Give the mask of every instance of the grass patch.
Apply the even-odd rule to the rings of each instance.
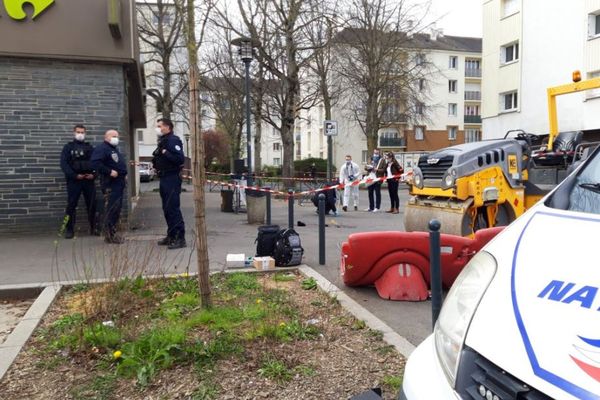
[[[267,357],[263,362],[258,372],[260,376],[273,380],[279,383],[284,383],[292,379],[293,374],[291,370],[287,367],[285,363],[279,360],[269,357]]]
[[[403,379],[401,376],[397,376],[387,375],[382,378],[382,383],[390,388],[394,391],[396,392],[400,389],[402,385]]]
[[[88,346],[110,350],[115,349],[120,345],[122,338],[122,334],[119,329],[115,328],[116,327],[105,326],[101,323],[96,323],[83,329],[83,337],[84,341]]]
[[[76,400],[81,400],[93,398],[93,399],[100,400],[108,399],[112,398],[115,390],[115,384],[117,378],[115,374],[109,374],[105,375],[99,375],[94,378],[91,383],[75,386],[70,392],[71,396]]]
[[[232,291],[235,295],[241,296],[254,291],[260,289],[260,287],[256,274],[242,273],[232,273],[227,275],[225,279],[225,284],[226,288]]]
[[[382,346],[375,349],[376,352],[381,355],[385,355],[395,352],[395,347],[391,345],[384,345],[386,346]]]

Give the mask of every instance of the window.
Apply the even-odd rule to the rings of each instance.
[[[279,151],[281,150],[280,143],[273,143],[273,151]]]
[[[456,116],[457,114],[457,104],[455,103],[449,103],[448,106],[448,115],[451,116]]]
[[[599,10],[594,13],[588,15],[588,37],[591,38],[600,37],[600,10]]]
[[[458,67],[458,57],[456,56],[449,56],[449,69],[457,69]]]
[[[425,57],[424,55],[419,53],[420,54],[416,54],[415,59],[415,63],[417,66],[421,66],[421,65],[425,64]]]
[[[448,130],[448,139],[452,141],[456,140],[458,127],[454,126],[449,126],[447,130]]]
[[[513,43],[501,47],[501,63],[504,64],[515,62],[519,59],[519,43]]]
[[[507,17],[516,13],[519,11],[519,7],[518,0],[502,0],[502,18]]]
[[[465,62],[465,68],[468,70],[479,70],[481,67],[481,60],[475,59],[466,59]]]
[[[600,97],[600,89],[595,89],[591,90],[587,90],[586,93],[586,98],[589,99],[596,98]],[[588,79],[596,78],[600,78],[600,70],[594,72],[588,73]]]
[[[361,157],[362,159],[362,163],[367,163],[369,162],[368,155],[368,150],[363,150],[362,153]]]
[[[515,92],[505,93],[500,95],[501,106],[501,110],[504,111],[512,111],[517,109],[518,107],[518,95],[516,91]]]
[[[415,136],[415,140],[424,140],[424,136],[425,128],[424,126],[415,126],[414,129]]]
[[[465,113],[463,114],[470,116],[479,116],[480,114],[479,106],[477,105],[466,105],[465,108]]]
[[[137,141],[139,142],[143,142],[144,140],[143,130],[137,130]]]
[[[281,161],[280,158],[273,158],[273,165],[275,166],[279,166],[281,165]]]
[[[481,139],[481,131],[477,129],[466,129],[465,132],[465,142],[467,143],[480,141]]]
[[[419,78],[419,91],[424,91],[425,87],[425,79],[421,78],[420,80]]]
[[[449,93],[456,93],[457,91],[457,81],[455,80],[450,80],[448,81]]]
[[[423,113],[423,104],[421,103],[416,103],[415,108],[415,113],[418,115],[422,115]]]

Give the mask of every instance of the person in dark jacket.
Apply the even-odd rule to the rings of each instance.
[[[168,246],[168,249],[177,249],[186,247],[184,220],[180,208],[180,197],[182,185],[181,171],[184,165],[184,155],[182,141],[173,132],[173,125],[172,121],[166,118],[157,119],[157,133],[159,136],[158,146],[153,153],[153,166],[157,170],[160,181],[160,194],[162,202],[163,213],[167,224],[167,236],[157,243]]]
[[[99,175],[101,179],[101,186],[105,201],[104,224],[103,229],[106,243],[119,244],[124,243],[124,239],[116,234],[123,200],[124,190],[126,185],[127,165],[124,158],[118,150],[119,138],[119,133],[115,130],[108,130],[105,134],[103,143],[99,145],[95,148],[91,158],[92,166]]]
[[[386,176],[391,205],[390,210],[386,211],[386,213],[399,214],[399,197],[398,195],[399,179],[398,175],[402,174],[403,170],[396,159],[392,152],[387,152],[386,157],[385,176]]]
[[[62,150],[60,162],[61,168],[65,175],[67,188],[67,205],[65,213],[65,217],[66,221],[64,235],[65,239],[70,239],[74,237],[74,229],[76,221],[76,210],[81,194],[84,196],[91,235],[97,234],[96,225],[95,174],[91,164],[91,157],[94,149],[92,145],[85,141],[86,129],[84,125],[76,125],[73,130],[74,139],[65,145]]]
[[[365,168],[370,178],[382,178],[385,173],[385,160],[381,158],[380,151],[379,149],[374,149],[373,156],[371,157],[371,161]],[[382,182],[378,181],[369,185],[368,190],[369,207],[364,211],[373,212],[379,212],[381,205],[381,188]]]

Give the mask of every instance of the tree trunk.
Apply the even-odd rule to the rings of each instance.
[[[262,160],[261,156],[262,146],[261,139],[262,141],[262,124],[261,120],[257,114],[255,114],[255,126],[254,149],[254,170],[253,168],[254,173],[259,174],[261,170]],[[256,108],[259,109],[258,105]]]
[[[205,183],[206,179],[204,165],[204,144],[201,137],[199,89],[198,54],[195,31],[195,13],[194,0],[187,0],[186,7],[187,24],[185,24],[189,65],[190,124],[193,152],[192,165],[194,188],[194,197],[197,253],[198,280],[201,305],[204,309],[212,307],[209,271],[209,263],[205,216]]]

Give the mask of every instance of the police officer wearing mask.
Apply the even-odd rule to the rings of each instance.
[[[153,153],[153,166],[157,170],[160,181],[160,194],[162,202],[163,213],[167,224],[167,236],[158,242],[158,244],[168,246],[168,249],[177,249],[186,247],[184,220],[180,208],[180,196],[182,184],[182,180],[180,173],[184,165],[184,159],[183,146],[181,140],[173,132],[173,125],[172,121],[166,118],[157,119],[157,126],[156,130],[159,137],[158,146]]]
[[[67,192],[66,223],[64,235],[65,239],[70,239],[74,237],[74,230],[76,219],[76,210],[79,199],[82,193],[85,201],[90,229],[90,234],[96,234],[96,212],[95,195],[96,191],[95,186],[95,174],[91,164],[91,157],[94,149],[92,145],[85,141],[86,128],[82,125],[76,125],[73,130],[74,135],[74,139],[63,147],[60,164],[66,178],[67,188]]]
[[[105,202],[104,225],[103,227],[106,243],[119,244],[124,243],[124,239],[116,234],[119,219],[122,206],[123,196],[126,183],[127,167],[124,158],[118,150],[119,138],[119,133],[115,130],[108,130],[105,134],[103,143],[99,145],[95,148],[91,158],[92,166],[101,177],[101,186]]]

